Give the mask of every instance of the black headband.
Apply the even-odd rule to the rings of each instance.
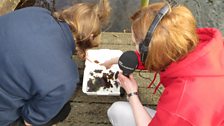
[[[146,59],[148,52],[148,47],[154,32],[159,23],[162,19],[168,12],[170,8],[170,5],[172,6],[173,2],[171,5],[167,4],[162,7],[156,15],[150,26],[148,31],[147,32],[146,36],[142,43],[140,43],[139,48],[140,53],[141,57],[141,62],[144,63]]]

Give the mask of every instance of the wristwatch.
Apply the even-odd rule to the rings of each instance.
[[[126,97],[130,98],[132,96],[137,95],[138,97],[138,92],[132,92],[126,95],[128,96]]]

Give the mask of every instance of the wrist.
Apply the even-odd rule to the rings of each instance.
[[[127,94],[127,100],[128,100],[132,97],[138,97],[138,93],[139,94],[136,90],[135,92],[131,92]]]
[[[138,92],[136,90],[135,92],[131,92],[127,94],[127,98],[128,96],[129,98],[135,95],[139,96],[138,95]]]

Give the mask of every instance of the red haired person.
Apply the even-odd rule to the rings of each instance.
[[[37,7],[28,7],[14,11],[0,17],[0,68],[0,126],[16,126],[21,125],[48,126],[64,120],[68,115],[71,109],[69,102],[69,100],[74,93],[78,83],[79,83],[79,75],[77,66],[73,59],[71,58],[75,49],[80,58],[84,59],[85,57],[86,49],[92,48],[99,45],[100,42],[102,25],[106,25],[109,15],[110,9],[109,0],[100,0],[98,4],[84,3],[78,3],[60,11],[52,13],[46,9]]]
[[[121,85],[125,90],[128,95],[128,102],[120,101],[113,103],[111,107],[108,110],[108,116],[111,122],[115,126],[196,126],[224,126],[224,72],[224,48],[222,34],[218,29],[212,28],[196,28],[196,21],[189,9],[182,5],[178,5],[172,6],[165,3],[154,3],[136,12],[132,17],[132,33],[133,39],[137,46],[141,57],[143,57],[141,61],[149,72],[155,72],[160,74],[160,79],[161,83],[165,88],[159,100],[156,111],[155,111],[143,106],[138,96],[138,82],[136,82],[132,74],[128,78],[120,73],[119,78]]]

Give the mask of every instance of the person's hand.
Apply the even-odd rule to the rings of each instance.
[[[112,68],[110,67],[113,65],[110,60],[106,60],[108,61],[104,61],[106,62],[99,64],[106,67],[106,69]]]
[[[29,123],[24,120],[24,125],[27,126],[31,126],[33,125]]]
[[[110,67],[114,64],[117,64],[118,62],[119,57],[114,57],[116,58],[112,58],[109,60],[104,61],[106,62],[99,64],[106,67],[106,69],[112,68]]]
[[[137,83],[134,78],[132,73],[131,75],[130,73],[129,78],[125,76],[121,73],[119,73],[118,76],[118,80],[119,80],[121,85],[125,90],[127,94],[134,92],[137,92],[138,91],[138,87]]]

